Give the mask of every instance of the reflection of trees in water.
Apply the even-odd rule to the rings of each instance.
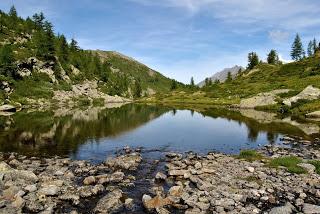
[[[267,133],[267,139],[270,145],[271,143],[271,145],[275,144],[276,141],[279,135],[274,133],[268,132]]]
[[[177,111],[178,110],[174,109],[173,108],[172,113],[173,116],[176,115]]]
[[[158,117],[169,110],[168,108],[144,105],[129,104],[119,108],[105,109],[101,109],[97,112],[96,108],[73,112],[65,116],[54,117],[53,112],[34,112],[32,113],[20,112],[12,116],[14,124],[8,131],[1,131],[5,129],[0,128],[0,151],[15,151],[26,154],[39,153],[44,153],[49,154],[53,152],[60,155],[66,155],[71,151],[75,152],[80,144],[85,143],[89,138],[97,142],[99,138],[109,137],[113,137],[136,128],[149,121]]]
[[[253,127],[247,127],[248,129],[248,140],[251,142],[256,142],[259,134],[259,131]]]
[[[192,118],[194,115],[194,110],[190,110]]]

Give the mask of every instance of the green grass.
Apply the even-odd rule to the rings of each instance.
[[[271,160],[269,164],[272,167],[276,167],[282,166],[287,168],[288,172],[298,174],[303,174],[307,172],[306,170],[299,166],[297,165],[300,163],[302,163],[302,159],[299,158],[294,156],[284,156],[286,157],[282,157],[276,158]]]
[[[238,156],[238,158],[247,160],[248,161],[252,161],[259,160],[263,159],[263,156],[259,153],[254,150],[242,150]]]
[[[310,160],[312,161],[308,161],[308,163],[314,165],[316,168],[316,173],[320,175],[320,160]]]
[[[93,99],[93,103],[92,101],[93,106],[104,106],[105,105],[105,101],[104,98],[97,98]]]

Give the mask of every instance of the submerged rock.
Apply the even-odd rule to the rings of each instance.
[[[105,196],[99,200],[94,210],[95,213],[110,213],[119,209],[123,206],[123,203],[121,202],[122,192],[121,190],[117,189],[109,193]]]

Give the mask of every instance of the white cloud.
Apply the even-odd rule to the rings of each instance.
[[[269,36],[269,37],[273,42],[278,43],[283,42],[287,40],[288,40],[290,33],[285,31],[279,30],[272,30],[268,32]]]

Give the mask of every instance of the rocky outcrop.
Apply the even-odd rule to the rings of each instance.
[[[105,103],[105,104],[110,103],[119,103],[132,102],[130,101],[132,100],[117,96],[111,96],[99,91],[97,81],[89,81],[87,80],[80,84],[73,85],[71,91],[54,91],[54,95],[53,99],[57,101],[62,104],[67,103],[71,104],[75,102],[78,98],[82,96],[90,100],[91,101],[94,99],[103,99]]]
[[[8,112],[14,112],[18,109],[16,107],[8,104],[6,104],[1,106],[0,107],[0,113],[1,111]]]
[[[306,114],[306,117],[309,118],[318,118],[319,120],[320,116],[320,111],[316,111],[314,112],[313,112]]]
[[[284,100],[283,103],[286,105],[291,106],[293,102],[294,103],[300,100],[315,100],[320,98],[320,89],[314,87],[310,85],[310,86],[307,87],[301,92],[297,95],[290,98]]]

